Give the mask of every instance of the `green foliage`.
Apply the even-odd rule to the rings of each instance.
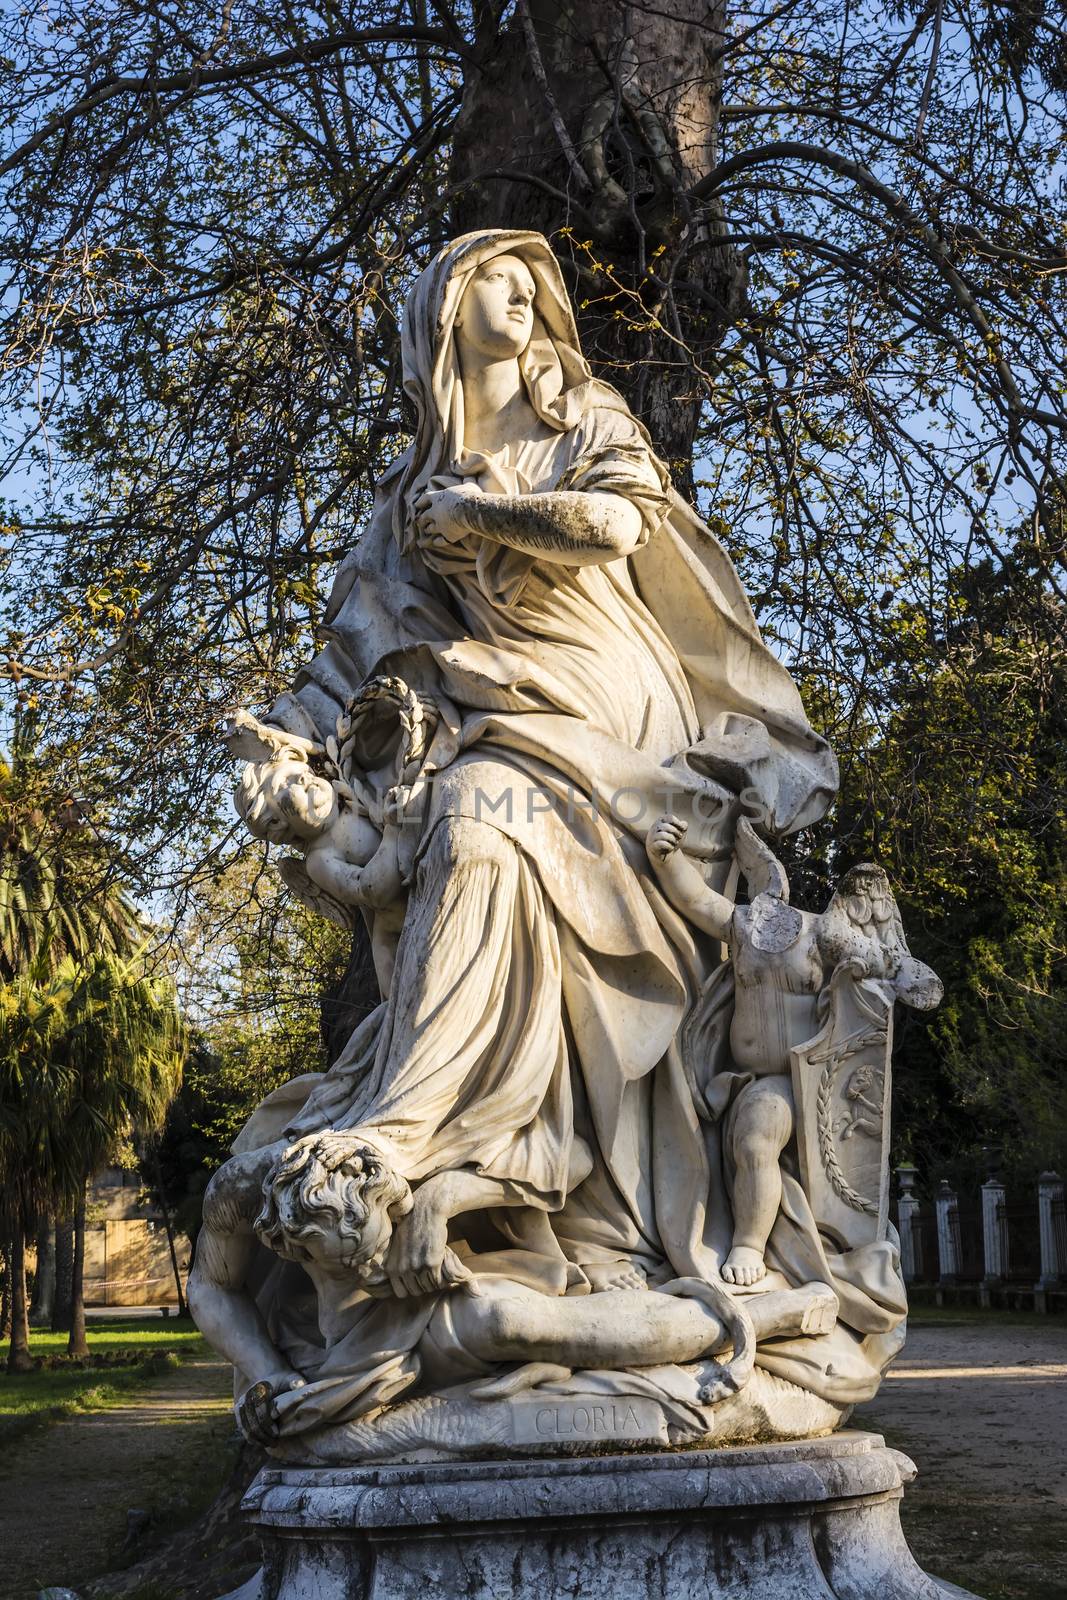
[[[127,951],[144,937],[140,921],[127,892],[115,881],[113,865],[92,829],[86,823],[75,800],[53,788],[32,744],[33,725],[19,718],[9,760],[0,760],[0,980],[9,981],[35,967],[53,971],[65,957],[78,957],[94,949]]]
[[[274,872],[265,870],[262,853],[250,851],[222,871],[202,878],[182,930],[182,992],[187,1015],[194,1020],[195,1037],[181,1086],[157,1148],[164,1192],[179,1228],[195,1239],[204,1188],[242,1126],[263,1098],[288,1080],[326,1068],[328,1052],[324,1038],[324,1001],[339,988],[349,960],[349,936],[289,897]],[[342,1031],[356,1020],[346,1015]]]
[[[896,1082],[898,1156],[912,1158],[927,1172],[992,1161],[1028,1173],[1067,1161],[1067,1077],[1063,1072],[1063,1041],[1067,1031],[1067,622],[1059,598],[1018,560],[1003,570],[986,563],[953,574],[944,628],[935,632],[916,608],[901,606],[891,617],[896,652],[884,663],[895,708],[846,771],[834,846],[835,864],[872,856],[885,865],[896,886],[912,950],[938,970],[946,985],[946,1001],[929,1019],[907,1018],[901,1034]]]
[[[0,1192],[7,1210],[26,1226],[38,1207],[67,1207],[75,1201],[88,1178],[127,1137],[157,1133],[180,1084],[185,1042],[171,983],[145,974],[139,960],[98,953],[78,963],[67,956],[50,976],[38,968],[0,988]]]

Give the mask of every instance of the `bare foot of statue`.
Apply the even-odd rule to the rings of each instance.
[[[818,1336],[831,1332],[836,1324],[839,1308],[839,1302],[835,1292],[826,1284],[811,1284],[806,1286],[805,1290],[811,1297],[803,1313],[799,1333],[804,1336]]]
[[[734,1285],[744,1287],[753,1285],[766,1275],[766,1266],[762,1253],[754,1248],[743,1246],[735,1246],[730,1252],[721,1269],[721,1275],[724,1281]]]
[[[612,1262],[600,1263],[582,1263],[582,1269],[589,1280],[592,1292],[596,1293],[623,1290],[643,1290],[648,1288],[645,1276],[641,1269],[632,1263],[624,1260]]]
[[[744,1305],[750,1316],[759,1342],[771,1339],[822,1335],[831,1332],[836,1323],[839,1311],[838,1299],[832,1288],[823,1282],[814,1281],[795,1289],[764,1290],[745,1298]]]

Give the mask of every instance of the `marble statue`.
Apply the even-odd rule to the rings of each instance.
[[[380,480],[374,513],[339,569],[315,654],[290,689],[259,717],[239,712],[224,733],[243,766],[236,806],[253,834],[287,850],[279,867],[291,889],[324,916],[369,928],[381,998],[326,1073],[310,1072],[267,1096],[209,1188],[189,1298],[200,1327],[235,1364],[240,1426],[288,1463],[390,1462],[628,1444],[773,1439],[829,1434],[876,1386],[902,1341],[907,1305],[885,1197],[892,1005],[936,1005],[938,980],[909,955],[890,887],[877,867],[854,867],[820,916],[794,909],[770,842],[818,820],[834,799],[837,767],[786,670],[763,643],[730,557],[685,502],[619,393],[589,372],[555,258],[535,232],[469,233],[446,246],[414,284],[403,317],[404,386],[417,420],[412,444]]]
[[[689,920],[729,945],[735,986],[728,1044],[733,1071],[717,1075],[711,1096],[704,1095],[709,1115],[720,1119],[730,1106],[725,1134],[735,1173],[730,1198],[733,1221],[732,1246],[720,1270],[724,1281],[743,1287],[757,1283],[766,1273],[765,1250],[782,1202],[781,1158],[796,1130],[792,1076],[793,1054],[818,1032],[820,1005],[832,974],[841,971],[855,979],[880,979],[902,1003],[929,1010],[941,1001],[941,984],[932,971],[909,955],[886,874],[870,864],[852,869],[824,913],[817,917],[789,906],[789,883],[780,864],[744,816],[737,821],[734,852],[749,886],[750,903],[741,906],[712,889],[681,848],[687,824],[667,814],[655,824],[649,836],[649,855],[671,901]],[[853,1073],[847,1093],[856,1110],[841,1135],[846,1139],[858,1131],[881,1142],[884,1093],[876,1069],[866,1065]],[[879,1093],[877,1106],[868,1096]]]
[[[411,1189],[355,1134],[327,1131],[269,1150],[266,1163],[240,1163],[217,1184],[205,1217],[206,1234],[196,1293],[197,1315],[204,1332],[221,1346],[235,1349],[246,1373],[256,1376],[239,1398],[238,1418],[247,1435],[269,1445],[286,1431],[314,1427],[330,1377],[312,1387],[266,1339],[246,1295],[231,1286],[242,1277],[243,1247],[253,1236],[284,1260],[300,1263],[314,1285],[318,1328],[327,1344],[351,1334],[353,1300],[379,1298],[390,1323],[389,1303],[398,1293],[385,1266],[397,1221],[415,1209]],[[572,1369],[699,1362],[712,1352],[733,1351],[730,1363],[710,1363],[699,1395],[705,1405],[740,1390],[752,1361],[744,1340],[826,1332],[836,1321],[837,1300],[828,1286],[817,1284],[760,1296],[745,1319],[716,1284],[679,1279],[655,1293],[635,1289],[615,1290],[609,1323],[593,1298],[560,1296],[522,1281],[522,1263],[501,1259],[499,1272],[482,1260],[477,1276],[446,1248],[441,1289],[413,1292],[417,1355],[423,1383],[447,1388],[462,1380],[479,1379],[470,1394],[477,1399],[511,1396],[547,1380],[571,1377]],[[260,1206],[255,1216],[241,1202]]]

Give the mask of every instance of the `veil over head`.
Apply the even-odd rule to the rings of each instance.
[[[406,304],[402,329],[403,386],[418,416],[415,442],[393,469],[401,474],[393,510],[393,531],[402,550],[413,542],[414,503],[438,474],[459,472],[463,453],[464,429],[463,389],[454,329],[463,295],[478,269],[496,256],[511,255],[523,260],[535,282],[533,334],[518,362],[528,397],[540,420],[561,432],[573,428],[591,407],[628,412],[624,399],[612,386],[594,378],[581,350],[573,313],[557,260],[541,234],[519,230],[481,230],[460,236],[444,247],[417,279]]]

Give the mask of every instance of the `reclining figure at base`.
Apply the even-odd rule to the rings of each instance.
[[[503,1398],[576,1369],[628,1368],[706,1362],[701,1399],[710,1405],[740,1390],[751,1370],[756,1340],[828,1332],[836,1319],[837,1299],[824,1284],[763,1294],[742,1310],[722,1288],[682,1278],[657,1290],[620,1290],[593,1297],[544,1292],[518,1249],[464,1262],[451,1248],[445,1262],[447,1287],[425,1295],[396,1295],[389,1276],[390,1246],[414,1203],[409,1185],[357,1134],[328,1131],[231,1159],[210,1184],[189,1295],[190,1306],[204,1334],[232,1361],[246,1384],[236,1408],[245,1435],[263,1442],[369,1414],[411,1387],[438,1391],[466,1382],[474,1398]],[[319,1331],[326,1352],[310,1380],[281,1348],[259,1312],[245,1277],[258,1241],[283,1260],[300,1264],[314,1287]],[[706,1358],[732,1350],[724,1366]]]

